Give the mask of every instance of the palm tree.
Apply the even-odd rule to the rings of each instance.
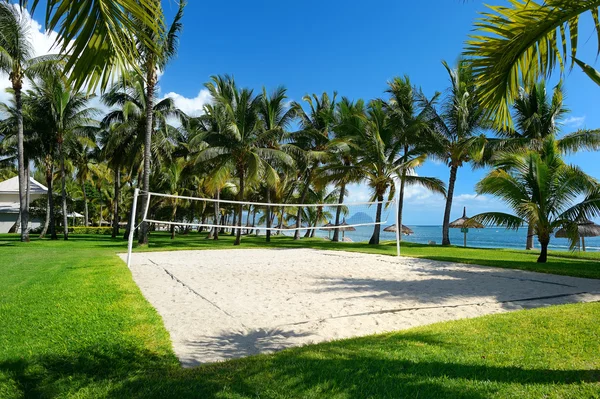
[[[32,45],[27,22],[20,9],[8,3],[0,2],[0,71],[9,75],[14,96],[17,121],[16,127],[17,133],[17,155],[19,183],[20,214],[21,224],[21,241],[29,242],[29,214],[26,204],[27,180],[25,174],[24,133],[22,109],[23,108],[22,93],[24,78],[36,76],[45,70],[54,57],[48,56],[35,58]]]
[[[61,179],[62,205],[64,240],[68,240],[68,221],[67,202],[65,160],[70,147],[74,145],[78,136],[90,132],[83,127],[94,124],[93,116],[97,113],[96,109],[88,107],[89,98],[80,92],[75,92],[62,77],[55,74],[48,74],[39,82],[34,83],[33,91],[39,100],[42,114],[48,127],[53,133],[56,138],[57,145],[56,149],[59,157],[59,167]],[[88,137],[91,141],[94,137]]]
[[[297,157],[297,165],[300,172],[299,179],[302,184],[302,188],[299,200],[299,203],[303,204],[306,198],[307,193],[313,179],[315,170],[326,157],[331,137],[331,132],[335,122],[335,110],[337,93],[334,93],[331,98],[324,92],[320,98],[315,94],[311,96],[306,95],[302,98],[309,106],[309,113],[306,113],[299,103],[294,102],[292,106],[300,122],[300,131],[293,133],[293,146],[301,151]],[[302,209],[298,209],[296,217],[296,228],[294,239],[300,239],[300,229],[302,222]]]
[[[126,155],[125,166],[133,169],[142,162],[145,168],[145,149],[147,114],[149,109],[153,114],[152,118],[154,126],[151,137],[150,154],[155,168],[159,171],[161,166],[159,163],[161,159],[168,159],[172,151],[173,143],[172,136],[178,132],[168,123],[168,118],[176,118],[182,121],[185,120],[185,116],[175,105],[174,100],[168,97],[157,102],[154,102],[152,107],[148,106],[147,90],[144,76],[134,73],[129,73],[126,79],[120,80],[111,86],[107,93],[102,96],[102,100],[105,105],[114,108],[101,120],[104,127],[118,124],[118,136],[115,136],[111,144],[111,152],[116,151]],[[139,185],[143,185],[144,167],[134,175],[141,175],[136,179]],[[140,235],[139,239],[143,242],[145,237]],[[145,200],[139,202],[145,205]]]
[[[546,263],[548,247],[552,233],[558,229],[564,228],[568,233],[573,248],[578,241],[577,222],[600,215],[600,187],[597,180],[586,174],[579,168],[565,163],[557,142],[551,135],[543,140],[540,150],[528,150],[524,153],[506,153],[498,157],[497,169],[491,172],[476,185],[477,193],[495,195],[505,201],[514,211],[515,215],[493,212],[479,214],[471,218],[475,221],[492,225],[500,225],[512,229],[517,229],[527,223],[532,223],[541,246],[541,252],[537,262]],[[583,198],[579,203],[577,198]]]
[[[74,0],[47,0],[45,10],[45,26],[48,31],[56,30],[58,34],[58,44],[62,54],[68,54],[66,68],[72,80],[74,89],[78,90],[86,84],[92,90],[99,84],[103,90],[109,86],[111,75],[117,72],[125,73],[128,68],[135,68],[141,54],[133,43],[140,42],[160,55],[161,51],[154,38],[164,32],[161,2],[157,0],[96,0],[90,1]],[[31,4],[32,15],[40,0],[20,0],[21,7]]]
[[[259,98],[258,112],[262,125],[263,131],[273,133],[271,140],[265,143],[266,148],[280,149],[282,141],[286,135],[286,131],[296,114],[296,110],[292,107],[286,107],[287,96],[285,87],[277,87],[271,94],[267,94],[266,88],[263,87],[262,95]],[[276,173],[275,175],[266,175],[263,180],[266,194],[265,199],[266,203],[271,203],[271,191],[276,183],[280,180]],[[270,242],[271,234],[271,206],[267,206],[265,218],[267,230],[266,231],[266,242]]]
[[[484,134],[478,135],[479,131],[486,126],[485,111],[479,101],[474,78],[470,64],[464,60],[460,60],[456,69],[451,69],[447,63],[443,63],[450,77],[451,85],[449,93],[443,105],[443,112],[439,115],[432,102],[424,101],[424,108],[434,127],[434,131],[431,137],[431,142],[427,143],[432,155],[447,163],[450,169],[450,173],[443,224],[443,245],[450,245],[449,232],[449,223],[458,168],[478,157],[482,153],[486,140]]]
[[[385,194],[388,193],[388,200],[393,200],[396,188],[393,180],[399,171],[400,166],[397,162],[397,137],[393,126],[381,100],[372,100],[369,105],[367,112],[367,122],[359,140],[359,146],[362,150],[361,157],[359,163],[362,173],[373,192],[372,201],[377,201],[377,206],[374,232],[368,244],[378,245],[380,240],[381,218]]]
[[[136,32],[141,32],[147,37],[151,37],[153,42],[149,47],[145,40],[138,41],[138,50],[140,54],[142,68],[145,73],[146,95],[146,103],[153,105],[158,79],[158,70],[164,70],[168,62],[176,55],[178,42],[178,36],[182,28],[181,20],[186,2],[182,0],[179,4],[179,8],[170,27],[167,32],[159,32],[143,23],[138,26]],[[146,196],[149,191],[150,187],[152,133],[155,127],[153,119],[154,111],[152,106],[146,106],[145,112],[144,168],[142,190],[143,190],[142,203],[145,203]],[[143,221],[140,231],[139,244],[148,244],[148,224]],[[161,2],[157,2],[159,7]]]
[[[482,103],[488,114],[492,115],[497,123],[505,127],[511,125],[510,105],[518,98],[521,84],[527,87],[533,86],[539,78],[549,76],[557,65],[563,72],[569,54],[575,63],[579,44],[578,26],[580,16],[589,12],[593,18],[596,30],[600,30],[600,20],[598,16],[600,5],[599,1],[583,0],[546,0],[542,2],[527,0],[513,0],[506,6],[489,7],[490,11],[486,12],[475,24],[476,31],[471,36],[467,44],[464,54],[471,59],[475,78],[478,84]],[[588,68],[584,68],[585,73],[591,74]]]
[[[210,145],[199,153],[198,158],[199,162],[208,162],[214,165],[215,173],[234,175],[239,180],[238,201],[244,201],[247,183],[255,182],[261,172],[273,175],[277,174],[271,163],[275,163],[290,165],[292,161],[291,157],[282,151],[275,148],[270,148],[265,144],[272,141],[278,131],[263,131],[258,113],[259,99],[253,95],[252,90],[238,88],[233,78],[228,76],[213,76],[206,86],[222,114],[217,117],[223,121],[216,126],[219,130],[211,131],[204,140]],[[241,240],[242,212],[242,204],[237,206],[236,239],[233,245],[239,245]]]
[[[557,146],[562,153],[570,153],[582,150],[600,148],[600,131],[594,130],[582,130],[559,137],[561,121],[569,111],[563,104],[564,97],[561,83],[554,88],[551,99],[548,97],[545,82],[541,81],[535,84],[526,90],[522,89],[513,106],[514,114],[515,129],[509,128],[501,129],[498,133],[502,139],[490,144],[490,153],[499,150],[518,152],[523,152],[527,150],[539,150],[547,137],[554,137],[557,141]],[[528,226],[528,233],[526,246],[527,250],[533,249],[534,227],[531,222]],[[488,162],[494,163],[495,157],[492,155]]]
[[[315,182],[316,186],[321,187],[331,184],[338,186],[338,198],[334,222],[336,226],[340,225],[340,219],[343,209],[342,205],[347,194],[346,185],[361,181],[364,177],[358,161],[361,151],[358,145],[361,135],[366,126],[365,105],[363,99],[353,102],[344,97],[337,105],[336,122],[333,128],[334,137],[328,145],[328,157],[324,165],[317,169]],[[338,229],[334,229],[332,241],[338,242],[340,238]]]
[[[422,104],[428,104],[432,100],[427,100],[421,92],[416,90],[411,83],[409,77],[405,75],[404,79],[397,77],[388,82],[386,93],[390,96],[384,104],[386,111],[389,115],[391,123],[396,132],[398,150],[402,153],[396,162],[402,165],[399,175],[400,184],[397,214],[397,225],[402,226],[403,205],[406,185],[419,185],[428,189],[446,196],[445,184],[440,180],[436,178],[419,176],[415,173],[415,169],[423,164],[430,149],[428,148],[435,125],[432,120],[428,118],[428,109],[417,105]]]

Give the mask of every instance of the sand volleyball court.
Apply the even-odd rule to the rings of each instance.
[[[133,254],[132,274],[144,295],[160,314],[170,334],[174,349],[183,366],[187,367],[260,353],[265,353],[305,344],[403,329],[436,322],[549,305],[600,300],[600,281],[487,267],[472,266],[418,259],[310,249],[233,249],[142,253]]]

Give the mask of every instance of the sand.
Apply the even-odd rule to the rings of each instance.
[[[134,253],[131,271],[143,294],[161,315],[170,334],[174,350],[184,368],[307,344],[398,330],[437,322],[557,304],[600,301],[600,280],[585,279],[504,269],[466,265],[411,258],[306,249],[234,249],[216,250]]]

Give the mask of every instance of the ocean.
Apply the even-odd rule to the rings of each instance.
[[[520,229],[517,231],[510,230],[500,227],[490,227],[482,229],[469,229],[467,236],[467,246],[471,247],[486,248],[501,248],[524,249],[527,235],[527,229]],[[441,245],[442,235],[442,226],[409,226],[415,233],[409,236],[403,236],[403,241],[426,244],[433,241]],[[364,242],[369,240],[373,232],[373,226],[360,226],[353,232],[346,232],[345,236],[356,242]],[[558,238],[552,237],[549,246],[550,250],[558,250],[569,251],[568,239]],[[463,244],[463,233],[458,229],[450,229],[450,239],[452,244],[462,246]],[[586,250],[591,251],[600,251],[600,237],[585,238],[586,246]],[[382,226],[381,236],[381,240],[395,240],[395,233],[383,232]],[[326,231],[318,231],[316,235],[327,238],[328,234]],[[539,243],[535,241],[536,247],[539,247]]]

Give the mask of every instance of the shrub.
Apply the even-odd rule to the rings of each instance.
[[[106,235],[110,235],[112,232],[112,227],[69,227],[69,232],[73,234],[91,234]]]

